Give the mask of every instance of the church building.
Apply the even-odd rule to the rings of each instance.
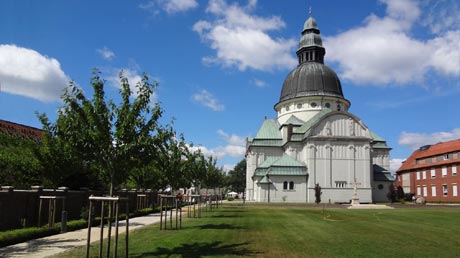
[[[288,74],[283,84],[279,101],[274,107],[277,114],[277,119],[265,119],[255,137],[247,139],[246,150],[247,167],[246,182],[246,197],[247,201],[266,202],[298,202],[315,203],[315,184],[320,185],[322,193],[321,198],[322,202],[347,203],[351,201],[355,188],[361,204],[388,200],[386,196],[394,179],[389,170],[389,153],[391,149],[387,146],[386,141],[370,130],[359,118],[348,111],[351,104],[344,96],[339,78],[333,70],[324,64],[325,51],[316,20],[310,15],[304,25],[297,52],[298,66]]]

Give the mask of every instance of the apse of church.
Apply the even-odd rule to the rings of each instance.
[[[389,171],[389,153],[391,149],[387,146],[386,141],[373,132],[357,117],[348,111],[352,103],[344,97],[341,83],[336,73],[324,63],[326,50],[323,46],[320,32],[315,19],[310,15],[303,27],[297,53],[299,65],[288,74],[282,86],[279,102],[274,107],[277,115],[277,119],[265,119],[255,137],[247,139],[247,176],[246,197],[248,201],[267,202],[315,202],[314,184],[321,185],[323,202],[350,203],[355,185],[361,202],[366,203],[387,200],[388,187],[394,179]]]

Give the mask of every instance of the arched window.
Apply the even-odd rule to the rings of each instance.
[[[289,183],[289,190],[293,190],[294,188],[294,182],[292,181],[290,182]]]
[[[287,190],[288,188],[288,182],[286,181],[284,181],[283,186],[283,190]]]

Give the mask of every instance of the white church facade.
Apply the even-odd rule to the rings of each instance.
[[[247,139],[246,154],[247,163],[246,184],[246,199],[250,201],[263,202],[315,202],[315,185],[319,184],[322,189],[321,202],[342,203],[350,202],[356,185],[360,203],[387,201],[388,187],[394,180],[389,170],[389,153],[391,149],[387,146],[386,141],[371,131],[358,117],[348,112],[351,102],[344,98],[340,81],[335,72],[324,64],[325,49],[315,19],[310,16],[305,23],[297,52],[299,64],[286,78],[283,84],[279,102],[273,107],[277,113],[277,119],[265,119],[255,137]]]

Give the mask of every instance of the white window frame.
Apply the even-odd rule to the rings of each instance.
[[[432,197],[436,197],[437,195],[437,191],[436,193],[437,188],[436,190],[436,185],[431,185],[431,195]]]
[[[457,166],[458,165],[454,164],[452,166],[452,176],[456,176],[457,174]]]
[[[430,171],[431,177],[432,178],[436,178],[436,172],[435,168],[431,168],[431,173]]]
[[[417,171],[416,174],[416,180],[420,180],[420,171]]]
[[[427,187],[425,184],[423,187],[423,193],[422,193],[424,197],[427,197],[428,195]]]
[[[457,184],[452,184],[452,196],[457,197],[458,195],[458,189]]]
[[[426,172],[424,169],[422,172],[422,179],[426,179]]]
[[[417,196],[421,196],[422,195],[421,192],[421,187],[419,186],[417,186]]]
[[[447,175],[447,166],[443,166],[442,169],[442,177],[446,177]]]
[[[448,196],[448,188],[447,184],[443,184],[442,187],[443,196],[446,197]]]

